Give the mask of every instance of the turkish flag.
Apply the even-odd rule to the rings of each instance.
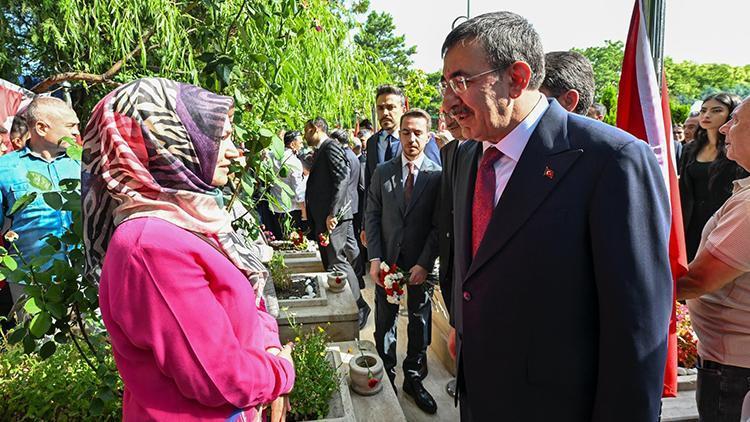
[[[636,0],[626,44],[619,88],[617,118],[617,126],[635,136],[648,142],[658,159],[670,199],[671,211],[671,221],[669,245],[669,254],[673,283],[687,272],[687,259],[676,170],[668,95],[665,75],[658,85],[648,38],[641,0]],[[668,351],[663,393],[663,397],[675,397],[677,393],[677,344],[675,306],[674,300],[669,330]],[[661,85],[661,96],[658,90]]]

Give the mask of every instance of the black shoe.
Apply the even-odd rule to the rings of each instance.
[[[405,393],[413,398],[418,407],[423,411],[429,414],[435,414],[437,411],[437,405],[434,399],[424,387],[420,379],[414,377],[410,379],[405,379],[402,388]]]
[[[426,357],[423,361],[423,365],[420,367],[419,372],[420,379],[423,380],[427,377],[428,373],[428,369],[426,359]]]
[[[365,326],[371,312],[371,308],[365,302],[364,306],[359,308],[358,313],[358,317],[359,329],[362,330]]]

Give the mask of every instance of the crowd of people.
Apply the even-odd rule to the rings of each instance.
[[[424,109],[407,109],[403,89],[385,84],[372,93],[378,127],[363,119],[354,130],[330,127],[325,118],[312,116],[302,127],[283,130],[284,154],[262,153],[279,180],[254,210],[271,236],[280,240],[299,229],[318,245],[325,268],[344,272],[359,310],[359,327],[364,328],[374,307],[374,340],[392,388],[396,391],[398,310],[382,277],[384,266],[406,272],[407,344],[401,389],[427,414],[437,413],[437,403],[422,381],[428,376],[427,349],[432,340],[432,299],[437,288],[450,312],[449,348],[458,368],[454,390],[463,420],[655,421],[659,419],[670,315],[675,298],[669,256],[670,204],[658,162],[647,144],[606,123],[607,107],[594,101],[594,71],[589,61],[577,52],[544,52],[538,33],[523,17],[507,11],[473,17],[450,31],[443,44],[442,109],[437,123]],[[232,215],[224,209],[224,187],[232,179],[228,168],[243,154],[232,143],[233,100],[195,86],[150,77],[119,86],[96,104],[84,133],[82,166],[65,153],[65,137],[81,142],[77,115],[68,104],[54,97],[38,97],[4,129],[0,163],[0,199],[4,234],[24,256],[38,256],[46,234],[60,235],[72,224],[70,211],[49,208],[40,195],[16,213],[15,204],[35,189],[26,177],[30,170],[44,175],[56,186],[63,179],[81,179],[86,274],[100,280],[100,309],[124,385],[123,410],[125,420],[226,420],[231,417],[259,417],[267,407],[273,420],[283,420],[295,379],[291,345],[280,344],[276,322],[266,311],[263,294],[268,275],[261,253],[232,228]],[[702,421],[738,421],[750,384],[750,102],[728,92],[706,96],[699,111],[673,127],[689,272],[677,281],[677,300],[686,300],[700,341],[697,403]],[[24,285],[10,283],[3,290],[4,313],[23,295]],[[373,304],[362,296],[369,277],[375,291]],[[558,363],[550,378],[551,354]]]

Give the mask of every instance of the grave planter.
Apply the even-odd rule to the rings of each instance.
[[[279,313],[276,317],[279,328],[279,336],[282,343],[294,340],[295,334],[291,327],[290,319],[300,326],[302,330],[313,330],[321,326],[328,334],[331,341],[342,341],[353,340],[359,336],[358,319],[358,309],[349,285],[345,283],[344,288],[341,292],[335,293],[330,291],[326,292],[326,304],[312,304],[298,303],[293,306],[286,306],[283,301],[279,299]],[[305,276],[314,276],[318,278],[322,292],[327,288],[327,283],[321,283],[327,277],[327,273],[306,273]]]
[[[327,356],[332,365],[336,368],[339,375],[339,388],[334,393],[329,402],[329,412],[325,419],[317,419],[318,422],[355,422],[356,420],[351,396],[347,384],[347,380],[343,368],[340,352],[335,350],[329,350]]]
[[[376,394],[382,390],[383,386],[382,379],[383,381],[384,369],[382,360],[377,354],[367,351],[362,351],[359,355],[355,354],[349,361],[349,374],[351,382],[351,387],[354,392],[364,396],[368,396]]]
[[[315,293],[316,293],[314,297],[296,297],[284,298],[281,296],[283,292],[279,291],[278,286],[276,289],[276,294],[278,298],[278,303],[280,308],[295,308],[313,306],[325,306],[328,301],[325,287],[323,282],[323,278],[321,274],[293,274],[291,277],[294,282],[302,282],[302,280],[312,280],[316,287]]]
[[[327,283],[329,288],[332,292],[338,293],[343,291],[347,283],[347,277],[343,272],[339,271],[335,271],[328,273],[327,279]]]

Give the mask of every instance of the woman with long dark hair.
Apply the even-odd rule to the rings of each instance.
[[[737,95],[726,93],[717,93],[704,98],[699,117],[700,123],[693,141],[684,146],[680,163],[680,190],[688,260],[692,260],[697,252],[703,228],[708,220],[719,207],[728,199],[732,192],[732,181],[747,174],[741,167],[726,157],[725,136],[719,132],[719,128],[728,121],[731,113],[742,101]]]
[[[264,404],[272,403],[272,419],[283,419],[285,395],[291,391],[295,377],[290,345],[280,346],[275,319],[265,312],[261,297],[267,273],[257,256],[232,229],[220,187],[227,183],[230,162],[240,156],[232,141],[233,100],[190,85],[152,77],[135,81],[111,91],[93,110],[85,135],[82,180],[83,231],[86,250],[86,275],[100,280],[99,300],[103,320],[110,337],[116,364],[124,383],[123,421],[196,421],[257,420]]]

